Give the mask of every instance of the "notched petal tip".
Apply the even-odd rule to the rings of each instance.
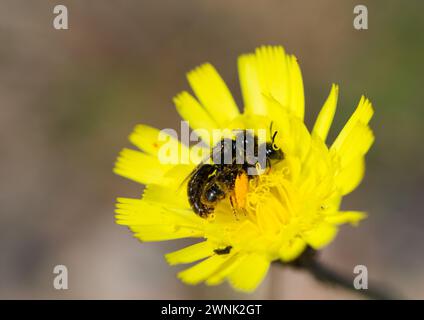
[[[213,253],[211,244],[207,241],[202,241],[202,242],[195,244],[173,252],[166,254],[165,257],[166,261],[171,265],[191,263],[211,256]]]
[[[333,121],[337,105],[339,90],[338,85],[333,83],[329,94],[324,104],[319,113],[316,121],[312,131],[313,135],[317,136],[325,142],[332,123]]]

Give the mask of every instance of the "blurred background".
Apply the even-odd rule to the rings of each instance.
[[[189,89],[184,73],[207,60],[217,67],[237,100],[241,102],[236,67],[237,56],[263,44],[280,44],[298,57],[305,82],[307,124],[310,128],[333,82],[340,84],[340,97],[332,137],[338,132],[353,110],[363,93],[370,97],[375,107],[375,115],[371,123],[377,139],[367,158],[367,175],[361,186],[344,200],[342,207],[369,211],[369,217],[359,228],[343,227],[336,240],[322,252],[321,258],[324,263],[353,277],[353,267],[361,263],[368,267],[370,286],[378,280],[396,288],[406,298],[424,298],[424,214],[422,207],[424,186],[423,137],[423,109],[424,2],[418,0],[404,1],[271,0],[250,2],[239,0],[146,1],[124,0],[118,2],[94,0],[46,1],[0,0],[0,298],[117,299],[199,298],[282,299],[344,299],[361,297],[318,283],[306,273],[274,266],[255,294],[236,293],[226,284],[216,287],[183,285],[175,276],[180,267],[168,267],[162,254],[183,247],[185,240],[140,244],[126,228],[114,223],[114,201],[117,196],[138,197],[143,187],[113,174],[113,164],[120,149],[130,145],[126,138],[136,124],[143,123],[158,127],[179,128],[179,118],[170,100],[179,91]],[[69,290],[63,291],[53,289],[53,267],[59,264],[67,265],[69,273]],[[358,4],[368,5],[369,30],[358,31],[353,28],[353,7]],[[66,5],[69,13],[69,30],[55,30],[52,25],[54,7],[58,4]]]

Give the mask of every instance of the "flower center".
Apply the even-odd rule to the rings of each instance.
[[[280,233],[282,227],[289,223],[294,214],[293,199],[294,189],[288,179],[289,170],[286,166],[278,170],[270,170],[270,172],[258,176],[257,178],[250,181],[249,192],[247,196],[247,207],[248,217],[261,228],[263,232],[271,232],[274,234]]]

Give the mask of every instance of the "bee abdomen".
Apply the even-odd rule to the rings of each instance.
[[[202,202],[203,194],[203,189],[207,182],[213,174],[215,170],[214,166],[209,164],[205,164],[196,171],[189,181],[187,190],[188,198],[190,205],[195,213],[199,215],[200,217],[205,218],[211,213],[212,213],[214,209],[212,205],[208,205]]]

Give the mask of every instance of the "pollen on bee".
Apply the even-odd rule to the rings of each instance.
[[[243,172],[238,175],[235,181],[234,192],[234,196],[237,208],[245,208],[246,206],[246,199],[248,191],[249,183],[247,174]]]

